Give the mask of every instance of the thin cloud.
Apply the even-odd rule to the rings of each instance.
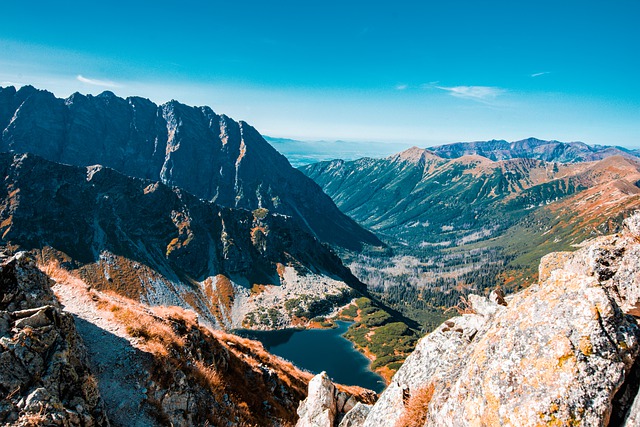
[[[493,99],[507,91],[506,90],[498,87],[481,86],[457,86],[453,87],[435,86],[438,89],[446,91],[451,95],[459,98],[468,99],[479,101],[485,101]]]
[[[534,78],[537,77],[544,75],[550,74],[550,72],[537,72],[539,73],[534,73],[529,76],[532,77]]]
[[[111,81],[109,81],[94,79],[87,78],[81,75],[77,75],[76,79],[81,82],[84,83],[96,86],[111,88],[116,88],[121,86]]]
[[[395,89],[400,91],[405,90],[409,87],[408,86],[407,84],[399,84],[395,86]]]

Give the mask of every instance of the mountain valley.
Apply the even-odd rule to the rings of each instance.
[[[337,160],[305,166],[300,169],[324,188],[343,211],[381,236],[393,249],[393,257],[371,250],[349,256],[347,263],[352,271],[385,301],[408,316],[420,320],[427,331],[436,326],[445,318],[441,311],[456,306],[468,292],[486,293],[498,285],[509,291],[524,288],[536,280],[537,266],[542,256],[552,251],[569,250],[586,238],[617,231],[624,218],[640,206],[640,160],[627,150],[610,147],[590,147],[580,143],[567,144],[531,139],[508,144],[478,143],[456,144],[428,149],[413,148],[384,159],[364,159],[348,162]],[[518,158],[519,153],[536,142],[528,158]],[[601,160],[582,161],[586,153]],[[492,160],[478,153],[494,157],[501,156],[504,160]],[[441,151],[452,158],[440,157]]]

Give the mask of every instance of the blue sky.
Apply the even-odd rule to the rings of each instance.
[[[404,142],[424,146],[440,143],[497,138],[511,140],[529,137],[640,147],[640,2],[636,0],[587,1],[397,1],[393,2],[327,1],[140,1],[82,2],[62,1],[3,2],[3,22],[0,28],[0,84],[32,84],[66,97],[73,92],[96,93],[109,89],[121,96],[141,95],[160,103],[173,99],[196,105],[209,105],[216,111],[249,122],[266,135],[304,139],[339,139]]]

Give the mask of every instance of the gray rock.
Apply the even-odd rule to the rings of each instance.
[[[4,404],[0,410],[0,425],[32,425],[36,423],[44,425],[85,426],[109,427],[103,402],[95,384],[92,380],[85,349],[78,336],[73,318],[62,311],[50,288],[51,280],[39,270],[31,258],[22,252],[13,257],[0,256],[0,281],[3,285],[0,289],[3,303],[0,303],[3,335],[0,339],[0,389],[9,391],[1,397]]]
[[[51,325],[52,321],[47,315],[47,307],[43,307],[45,308],[40,309],[34,314],[28,317],[23,317],[16,321],[14,327],[18,329],[22,329],[25,327],[38,328],[44,326]]]
[[[369,405],[358,402],[344,417],[340,423],[338,427],[363,427],[365,420],[371,409],[371,405]]]
[[[24,410],[29,411],[36,412],[45,406],[47,402],[51,400],[52,396],[47,389],[43,387],[39,387],[29,394],[26,398],[24,404]]]
[[[306,399],[300,403],[298,410],[299,419],[295,427],[334,427],[337,414],[335,387],[329,378],[325,371],[314,377],[309,383],[308,387],[309,391]]]

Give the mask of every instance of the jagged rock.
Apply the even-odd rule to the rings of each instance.
[[[335,393],[336,389],[326,373],[322,372],[314,377],[309,383],[309,390],[307,398],[301,402],[297,412],[300,417],[295,427],[334,427],[337,414],[336,398]]]
[[[319,427],[323,426],[334,427],[341,423],[348,414],[354,412],[346,422],[348,426],[360,419],[364,419],[363,414],[377,398],[376,393],[370,390],[362,389],[356,390],[356,394],[351,394],[353,390],[346,391],[340,390],[330,380],[325,371],[313,377],[309,384],[307,398],[299,403],[297,412],[299,416],[297,427]],[[362,404],[367,408],[361,408]]]
[[[635,320],[620,308],[634,304],[640,273],[637,252],[640,246],[633,229],[640,220],[640,214],[635,214],[628,222],[623,234],[594,239],[574,253],[551,254],[544,258],[541,267],[541,282],[513,296],[506,307],[479,297],[469,297],[473,313],[451,319],[421,340],[367,416],[363,426],[394,426],[424,388],[432,386],[433,392],[420,408],[426,420],[424,425],[451,426],[483,425],[488,426],[535,426],[543,424],[596,426],[621,425],[636,395],[639,376],[637,358],[640,348],[640,328]],[[638,416],[632,411],[627,426]]]
[[[50,288],[51,280],[37,268],[33,260],[25,253],[21,252],[7,260],[4,256],[0,269],[0,296],[2,300],[0,307],[0,398],[0,423],[16,425],[108,426],[109,422],[93,376],[88,367],[86,351],[77,334],[72,316],[62,311]]]
[[[338,427],[360,427],[364,425],[364,422],[371,409],[372,405],[364,404],[359,402],[350,410],[349,410],[340,423]]]

